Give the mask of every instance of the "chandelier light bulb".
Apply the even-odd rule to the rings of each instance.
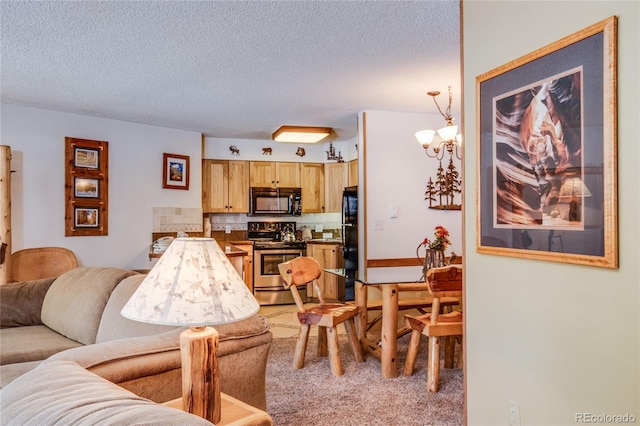
[[[450,141],[455,140],[458,128],[458,126],[456,125],[450,125],[452,126],[447,126],[442,128],[437,131],[439,136],[445,141]]]
[[[435,131],[433,130],[422,130],[414,134],[419,143],[424,146],[428,147],[429,145],[433,140],[435,136]]]

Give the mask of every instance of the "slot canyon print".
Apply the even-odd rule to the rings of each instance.
[[[584,186],[583,165],[583,123],[582,88],[583,68],[579,67],[493,98],[493,131],[495,176],[494,181],[494,228],[562,228],[566,230],[584,230],[583,210],[583,198],[590,195],[588,188]]]

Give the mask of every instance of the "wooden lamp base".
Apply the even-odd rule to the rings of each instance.
[[[182,398],[183,410],[201,417],[215,424],[220,423],[221,413],[220,382],[218,360],[217,354],[219,339],[218,331],[211,327],[191,327],[180,334],[181,361],[182,365]]]

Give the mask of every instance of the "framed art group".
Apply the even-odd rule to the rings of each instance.
[[[104,141],[87,140],[68,137],[65,140],[65,236],[99,236],[108,235],[108,143]]]
[[[618,266],[616,155],[616,17],[612,17],[486,73],[476,77],[478,142],[477,252],[484,253],[613,268]]]

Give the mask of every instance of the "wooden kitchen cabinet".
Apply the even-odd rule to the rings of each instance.
[[[325,213],[337,212],[341,212],[342,208],[342,196],[344,188],[349,185],[349,170],[348,163],[341,162],[343,163],[329,163],[325,164]]]
[[[324,211],[325,202],[324,163],[301,163],[301,179],[302,201],[302,213],[323,213]]]
[[[249,213],[249,161],[221,160],[213,160],[203,159],[203,213]]]
[[[274,162],[250,161],[250,187],[268,187],[299,188],[301,185],[301,171],[300,163],[294,162]]]
[[[349,161],[348,164],[349,173],[348,174],[348,186],[357,186],[358,184],[358,161],[356,158],[355,160]]]
[[[253,294],[253,244],[232,244],[237,248],[248,253],[244,256],[243,265],[243,272],[242,277],[247,286]]]
[[[307,243],[307,255],[313,257],[318,261],[322,269],[332,269],[345,267],[342,254],[342,245],[337,243]],[[318,284],[327,302],[344,299],[344,288],[339,288],[338,283],[343,279],[336,275],[327,273],[323,272],[318,280]],[[308,296],[318,299],[312,286],[308,286]]]

